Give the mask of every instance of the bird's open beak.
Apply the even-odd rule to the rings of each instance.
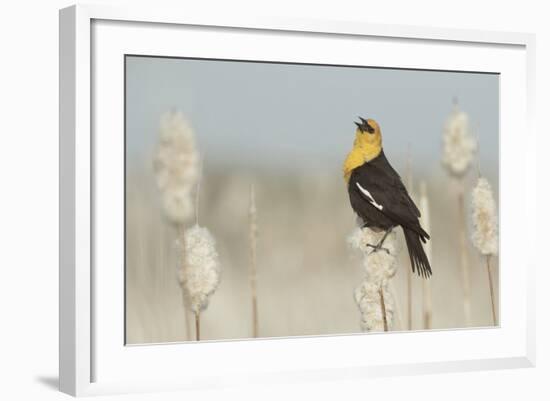
[[[354,122],[358,128],[358,129],[362,131],[362,124],[357,122]]]

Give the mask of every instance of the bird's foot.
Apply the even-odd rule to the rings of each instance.
[[[389,255],[391,254],[389,249],[382,246],[387,237],[391,232],[393,229],[393,227],[388,230],[386,230],[386,231],[382,238],[378,243],[377,245],[367,244],[367,248],[373,248],[373,250],[368,254],[371,254],[380,250],[386,251],[385,252]]]
[[[382,243],[380,243],[376,245],[368,244],[366,246],[367,248],[371,248],[373,249],[369,254],[380,251],[381,250],[385,251],[389,256],[390,254],[390,252],[388,248],[382,247]]]

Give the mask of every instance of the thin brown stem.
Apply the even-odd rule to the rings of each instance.
[[[486,264],[488,276],[490,290],[491,302],[492,309],[493,325],[497,325],[496,311],[495,304],[495,299],[493,287],[493,283],[492,272],[490,262],[490,255],[486,256]]]
[[[431,288],[431,284],[430,280],[425,279],[423,282],[423,317],[424,329],[428,330],[432,328],[432,301]]]
[[[423,323],[424,329],[431,329],[432,325],[432,299],[431,280],[426,279],[422,281],[423,292]],[[419,206],[421,214],[420,222],[422,226],[427,232],[431,232],[429,200],[428,199],[427,186],[425,181],[421,181],[420,186],[420,193]],[[428,242],[423,246],[427,257],[430,264],[432,264],[432,249],[431,242]]]
[[[259,332],[258,313],[258,307],[256,294],[253,294],[252,299],[252,305],[253,325],[253,337],[256,338],[259,336]]]
[[[481,157],[480,152],[479,141],[479,137],[477,133],[477,128],[476,131],[474,135],[475,136],[477,153],[476,154],[477,167],[478,179],[481,178],[481,163],[480,159]]]
[[[381,309],[383,319],[383,323],[384,331],[387,332],[388,330],[388,324],[387,320],[385,303],[384,299],[383,290],[381,287],[379,290],[380,297]]]
[[[468,255],[466,237],[466,227],[464,193],[464,184],[461,180],[458,198],[459,218],[459,230],[460,252],[460,259],[462,275],[463,291],[463,303],[465,322],[467,326],[471,326],[471,300],[470,279],[470,275],[468,263]]]
[[[192,340],[191,327],[192,326],[190,314],[188,307],[188,302],[187,298],[183,292],[183,287],[182,290],[182,299],[184,312],[185,332],[185,339],[187,340]]]
[[[406,269],[407,271],[407,328],[408,330],[412,330],[412,273],[411,269]]]
[[[249,278],[251,294],[252,310],[252,324],[253,338],[259,337],[258,307],[257,298],[257,237],[258,233],[257,220],[257,212],[256,208],[254,187],[252,185],[250,193],[249,224],[250,257],[250,263]]]
[[[195,312],[195,327],[196,337],[196,341],[200,341],[200,312]]]
[[[195,202],[195,222],[198,226],[199,218],[199,208],[200,192],[200,188],[202,179],[203,169],[203,157],[199,155],[199,173],[196,185]]]
[[[407,273],[407,329],[412,331],[412,282],[413,278],[412,273],[412,269],[406,269]],[[410,195],[414,197],[413,184],[412,165],[411,146],[409,142],[407,149],[406,177],[406,181],[407,189]]]

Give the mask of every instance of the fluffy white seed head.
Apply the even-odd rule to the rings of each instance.
[[[472,135],[470,130],[469,117],[465,112],[461,111],[455,106],[445,124],[443,132],[443,148],[442,163],[452,175],[459,177],[463,176],[466,172],[471,164],[477,147],[476,142]]]
[[[358,288],[356,288],[354,296],[361,314],[361,329],[368,332],[375,331],[384,331],[384,318],[383,311],[385,311],[387,326],[390,331],[393,326],[395,303],[392,295],[387,286],[381,287],[365,279]],[[383,291],[384,303],[384,310],[382,307],[380,291]]]
[[[195,143],[194,133],[190,125],[181,112],[169,112],[162,115],[160,123],[159,139],[153,164],[157,186],[161,194],[162,206],[167,218],[174,224],[182,224],[194,215],[192,192],[199,176],[199,155]]]
[[[482,255],[496,255],[498,251],[497,210],[491,187],[488,181],[484,178],[479,178],[477,183],[472,192],[472,204],[473,232],[472,239],[475,246]]]
[[[352,248],[360,251],[363,256],[363,265],[366,273],[372,282],[379,283],[386,281],[395,275],[396,269],[396,256],[399,250],[396,231],[394,229],[386,238],[383,244],[383,248],[373,253],[373,248],[367,245],[375,245],[380,242],[385,233],[384,231],[378,232],[366,227],[362,229],[356,228],[348,238],[348,243]]]
[[[392,327],[394,312],[394,303],[393,298],[388,288],[389,280],[396,274],[396,259],[399,249],[395,229],[385,239],[381,249],[374,252],[372,247],[367,245],[377,245],[384,235],[384,231],[377,232],[369,228],[357,228],[348,238],[348,242],[351,247],[358,250],[362,253],[365,272],[364,280],[355,291],[355,300],[361,314],[361,328],[365,331],[384,331],[384,319],[381,294],[383,294],[388,330]]]
[[[180,243],[180,261],[178,274],[179,282],[188,301],[188,305],[193,312],[197,313],[203,310],[208,306],[209,300],[218,287],[220,280],[220,266],[218,254],[215,247],[215,240],[207,228],[195,225],[184,232],[184,236],[183,247]]]

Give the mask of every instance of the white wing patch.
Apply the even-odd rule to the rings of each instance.
[[[356,183],[357,186],[362,193],[369,198],[371,204],[375,207],[380,210],[383,210],[383,206],[382,205],[377,203],[368,190],[364,189],[359,183]]]

